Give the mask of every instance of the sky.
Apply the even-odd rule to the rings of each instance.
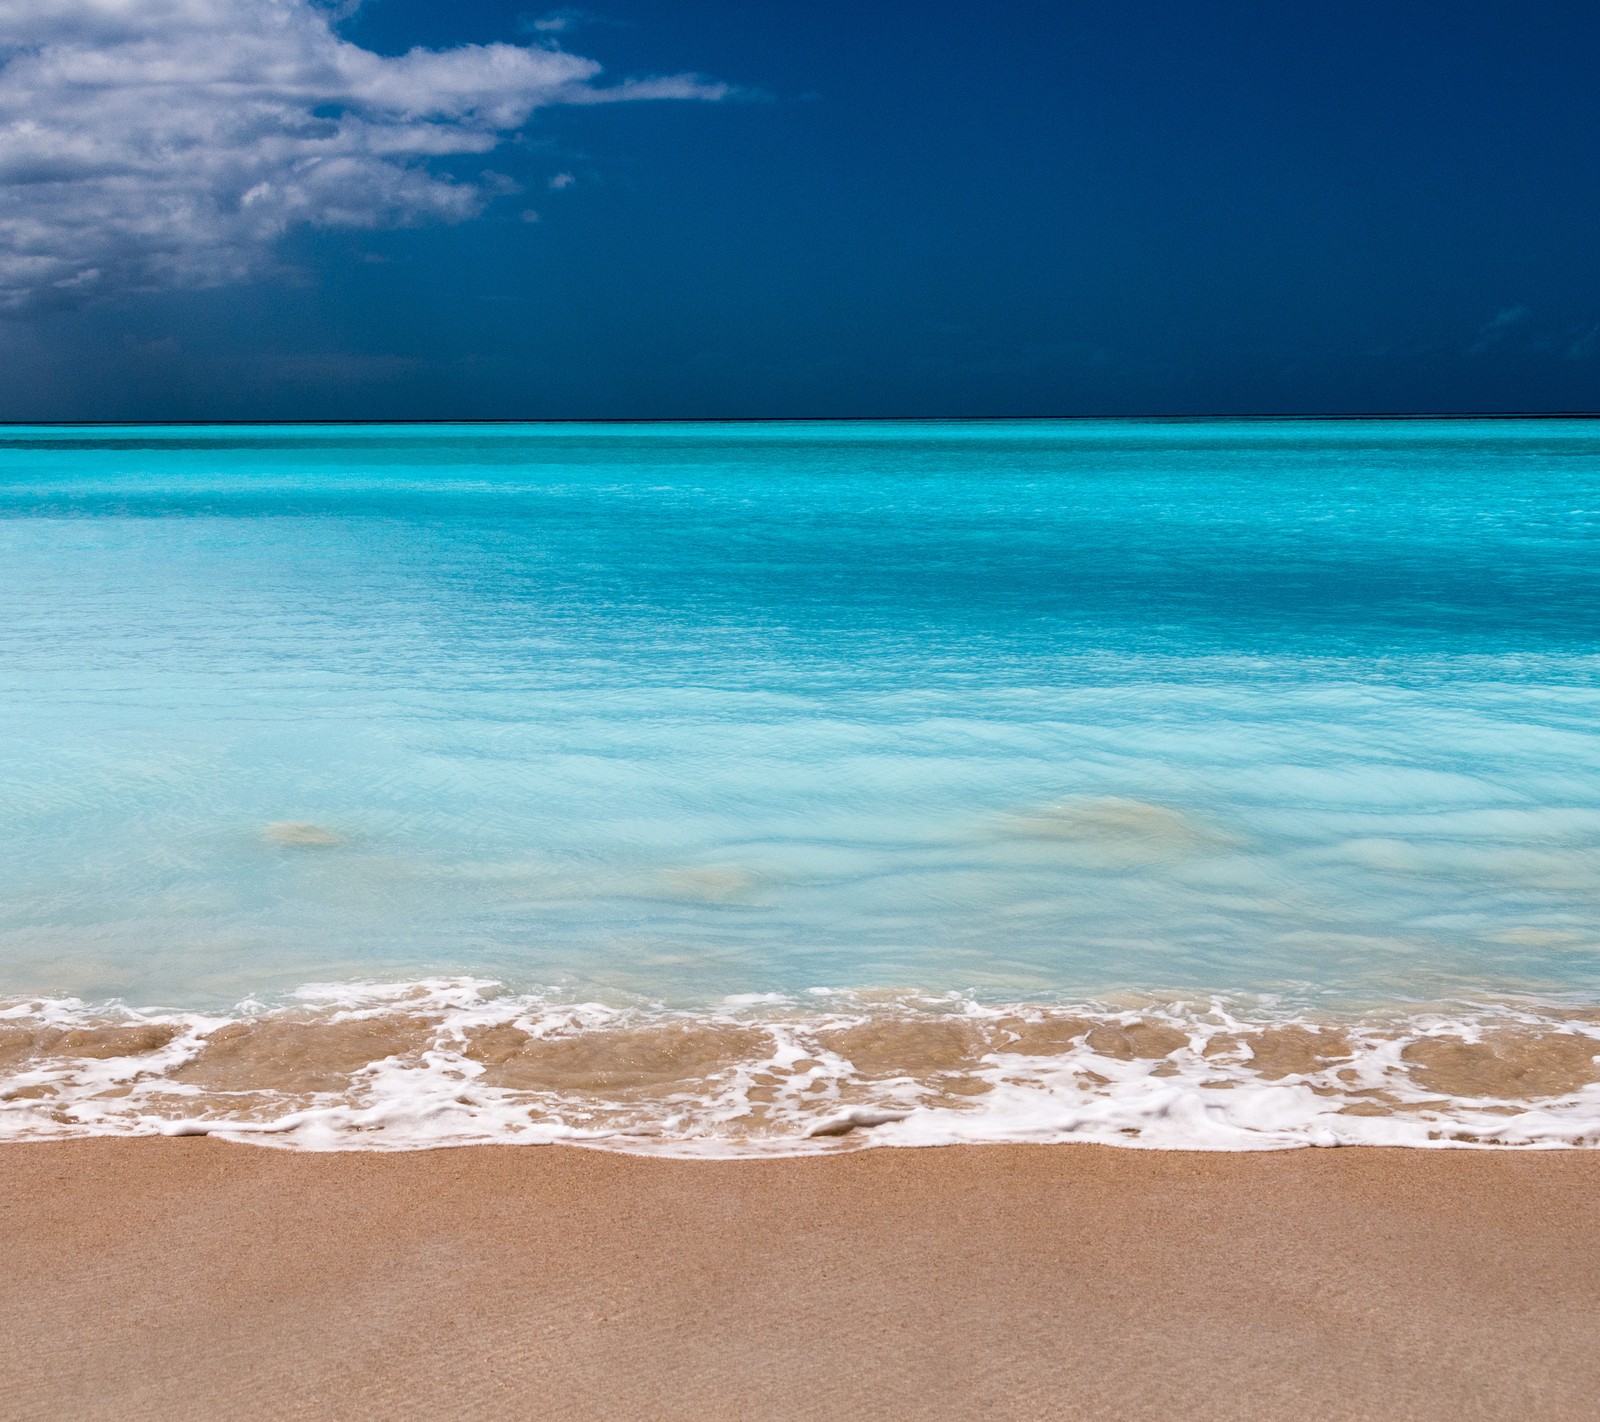
[[[917,0],[593,0],[594,8],[542,9],[504,0],[0,0],[0,420],[779,417],[1600,411],[1600,5],[1395,0],[1095,0]]]

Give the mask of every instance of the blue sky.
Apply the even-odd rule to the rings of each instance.
[[[1600,409],[1600,7],[1576,4],[1370,3],[879,3],[599,0],[593,9],[546,10],[492,0],[370,0],[340,9],[294,0],[0,0],[0,419],[582,417],[1572,410]]]

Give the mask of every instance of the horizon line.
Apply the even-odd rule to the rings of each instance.
[[[1287,413],[1246,412],[1197,414],[883,415],[632,416],[371,417],[156,419],[0,419],[0,429],[27,428],[196,427],[530,425],[789,424],[1097,422],[1102,423],[1200,423],[1218,421],[1318,421],[1329,422],[1527,420],[1598,420],[1600,411],[1485,411],[1442,413],[1433,412]]]

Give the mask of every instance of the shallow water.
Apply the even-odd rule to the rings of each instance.
[[[0,972],[2,1133],[279,1126],[274,1138],[303,1144],[558,1136],[675,1150],[821,1147],[881,1140],[1093,1137],[1149,1144],[1277,1145],[1325,1139],[1592,1141],[1600,1121],[1586,1054],[1600,982],[1600,427],[1579,421],[1211,422],[0,429]],[[1251,1040],[1274,1027],[1339,1035],[1350,1055],[1270,1078]],[[1055,1022],[1058,1051],[1013,1052],[1010,1022]],[[1177,1034],[1156,1057],[1116,1054],[1138,1023]],[[530,1053],[505,1033],[585,1043]]]

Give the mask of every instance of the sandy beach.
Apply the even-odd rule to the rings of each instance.
[[[8,1286],[0,1294],[0,1414],[7,1418],[828,1418],[1590,1418],[1600,1380],[1600,1153],[1347,1150],[1211,1155],[1069,1146],[880,1150],[798,1160],[678,1162],[558,1148],[479,1147],[412,1153],[297,1154],[189,1138],[15,1144],[0,1148],[0,1206]]]

